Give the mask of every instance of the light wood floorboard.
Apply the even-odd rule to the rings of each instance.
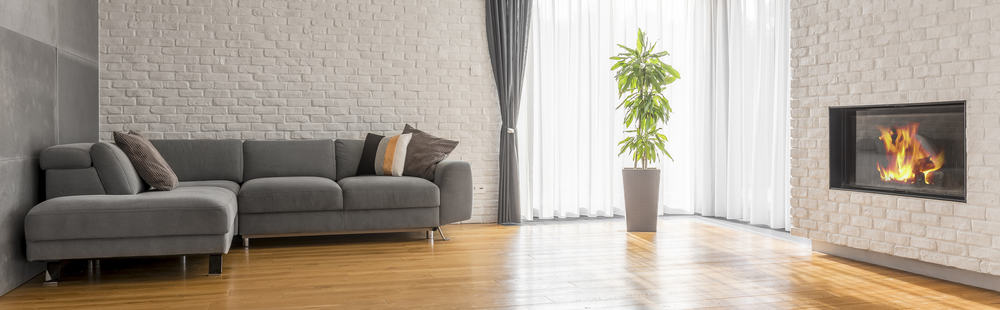
[[[57,287],[42,287],[40,276],[0,298],[1,309],[312,309],[466,309],[470,308],[605,309],[713,308],[782,309],[824,308],[849,309],[887,308],[974,309],[1000,307],[1000,293],[989,291],[811,252],[807,245],[743,230],[693,217],[661,218],[659,233],[626,233],[623,220],[596,220],[520,226],[475,225],[452,225],[445,228],[452,240],[431,242],[421,233],[285,238],[253,240],[249,251],[237,245],[224,258],[223,276],[207,276],[207,256],[100,260],[100,266],[88,270],[85,260],[67,265],[63,282]]]

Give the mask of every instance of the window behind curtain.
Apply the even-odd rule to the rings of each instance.
[[[614,108],[619,104],[609,58],[621,51],[617,44],[634,47],[637,28],[641,27],[658,47],[672,53],[664,59],[681,73],[682,78],[668,87],[665,93],[674,111],[664,131],[670,140],[667,147],[675,160],[657,163],[661,171],[661,214],[701,214],[741,220],[783,228],[787,212],[788,7],[784,1],[693,0],[679,1],[639,0],[536,0],[531,29],[531,44],[519,128],[523,217],[539,218],[622,215],[624,208],[620,169],[633,166],[631,161],[618,154],[617,143],[624,137],[621,113]]]

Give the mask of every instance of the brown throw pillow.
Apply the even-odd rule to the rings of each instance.
[[[403,134],[412,134],[412,138],[409,142],[405,156],[405,163],[403,173],[404,176],[411,176],[424,178],[433,181],[436,167],[438,163],[445,159],[457,146],[459,142],[436,137],[414,128],[407,124],[404,129]]]
[[[168,191],[173,189],[177,186],[178,178],[169,165],[148,139],[134,132],[114,132],[113,135],[115,143],[127,156],[141,178],[154,189]]]

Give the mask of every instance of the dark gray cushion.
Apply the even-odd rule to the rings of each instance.
[[[333,180],[336,176],[336,170],[334,146],[333,140],[289,140],[285,141],[244,141],[244,180],[250,180],[258,178],[296,176],[310,176],[323,177]]]
[[[237,211],[236,196],[229,190],[216,187],[190,187],[176,189],[172,191],[153,191],[135,195],[98,195],[61,197],[45,201],[30,210],[25,219],[25,233],[28,241],[147,237],[193,235],[212,235],[229,233],[233,227]]]
[[[229,190],[235,194],[239,194],[240,185],[232,181],[226,180],[208,180],[206,181],[183,181],[178,183],[178,188],[187,187],[214,187],[223,188]]]
[[[375,175],[376,157],[379,148],[382,143],[384,136],[372,133],[368,133],[363,141],[362,151],[360,155],[359,164],[357,169],[355,175]]]
[[[360,140],[342,139],[335,140],[336,166],[336,180],[340,180],[347,177],[356,176],[361,159],[362,151],[364,147],[364,141]]]
[[[440,196],[438,187],[433,183],[424,179],[415,177],[369,176],[356,176],[342,179],[339,183],[344,191],[344,209],[351,210],[390,209],[407,208],[438,207],[440,203]]]
[[[50,169],[45,171],[45,189],[46,199],[50,199],[64,196],[83,195],[96,195],[105,194],[104,189],[95,168],[85,168],[83,169]]]
[[[77,143],[73,144],[67,144],[52,146],[47,148],[41,152],[40,159],[40,166],[42,170],[55,169],[78,169],[89,168],[92,164],[90,150],[93,143]]]
[[[153,144],[174,171],[180,181],[227,180],[237,182],[242,182],[243,172],[243,144],[242,140],[227,139],[229,140],[150,140]]]
[[[115,145],[108,143],[96,143],[91,148],[91,156],[93,165],[97,172],[106,193],[112,195],[130,195],[138,193],[145,189],[145,185],[139,176],[126,155]]]
[[[412,137],[406,151],[403,175],[410,176],[419,177],[433,181],[435,174],[435,170],[438,163],[445,159],[457,146],[460,142],[437,137],[417,129],[407,124],[403,131],[404,134],[411,133]]]
[[[252,179],[243,184],[239,193],[239,210],[240,214],[249,213],[267,213],[290,212],[343,210],[343,196],[341,188],[337,183],[330,179],[321,177],[271,177]]]

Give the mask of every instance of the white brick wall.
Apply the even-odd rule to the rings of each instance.
[[[792,83],[792,194],[793,234],[821,241],[985,273],[1000,275],[1000,100],[1000,2],[979,0],[883,0],[879,1],[791,0]],[[838,106],[967,100],[968,175],[968,204],[833,190],[829,189],[828,152],[828,106]]]
[[[401,131],[406,122],[438,136],[460,140],[460,145],[450,158],[472,162],[476,197],[472,222],[494,222],[496,217],[499,117],[485,33],[483,0],[297,0],[100,0],[101,139],[109,140],[111,131],[140,130],[152,138],[194,139],[199,138],[278,139],[336,138],[362,138],[366,132],[388,133]]]

